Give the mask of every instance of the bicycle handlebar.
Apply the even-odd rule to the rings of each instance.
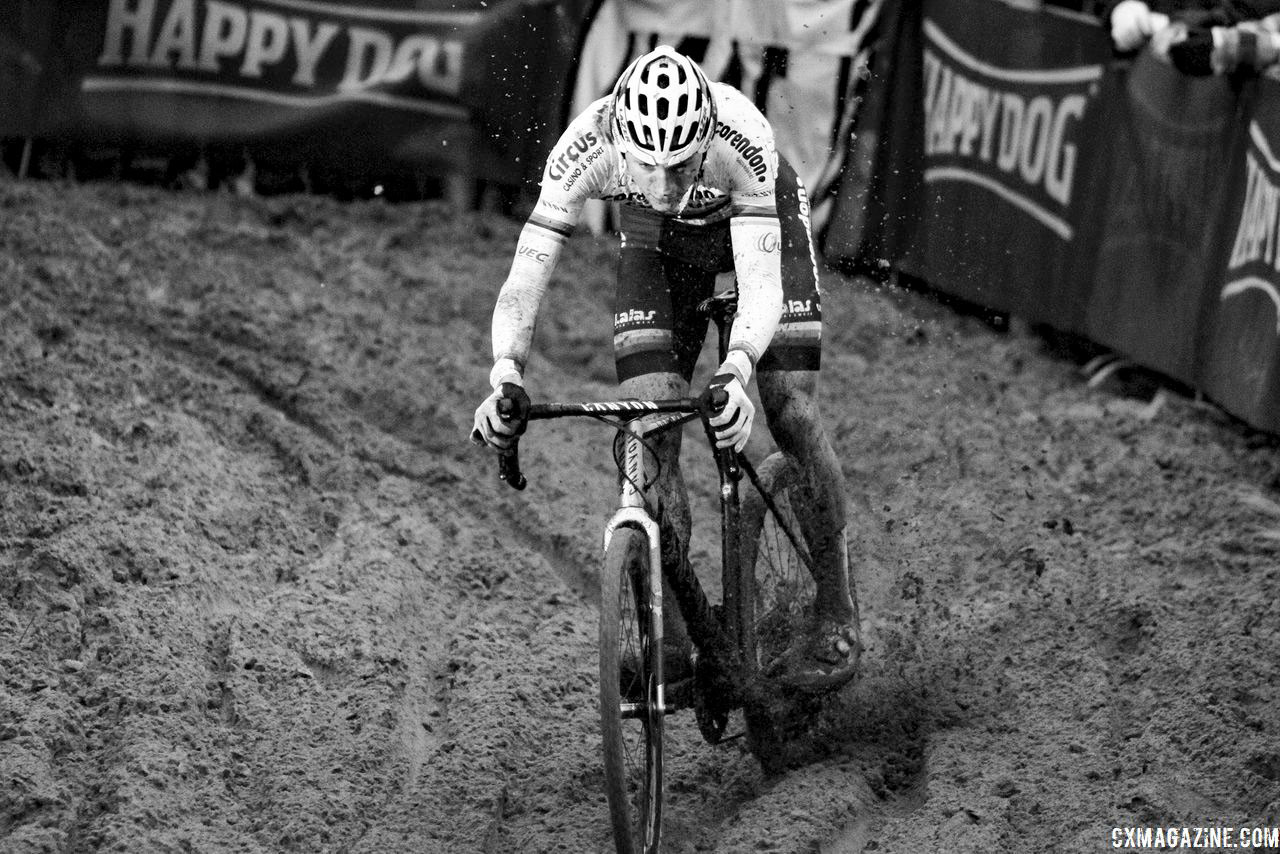
[[[723,449],[715,447],[714,432],[708,422],[709,417],[721,411],[728,402],[728,393],[721,388],[715,388],[702,398],[681,398],[655,401],[627,400],[595,402],[532,404],[526,420],[546,420],[555,418],[580,416],[595,417],[606,415],[633,417],[663,413],[700,414],[717,459],[717,464],[736,478],[738,469],[735,452],[731,448]],[[520,469],[518,443],[516,439],[509,448],[499,453],[499,478],[517,491],[527,487],[527,480]],[[511,414],[512,404],[504,399],[498,401],[498,413],[505,417]]]
[[[523,490],[527,485],[527,481],[520,469],[518,450],[518,436],[508,449],[501,451],[499,459],[499,478],[516,490]],[[513,415],[514,405],[511,400],[504,398],[497,401],[497,412],[505,422]]]

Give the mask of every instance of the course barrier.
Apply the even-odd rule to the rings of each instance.
[[[407,164],[433,174],[463,174],[514,184],[537,177],[542,159],[561,131],[581,30],[594,0],[468,0],[101,0],[0,0],[0,135],[87,142],[239,144],[299,162],[323,161],[361,168]]]
[[[664,41],[696,58],[711,77],[739,87],[775,122],[779,146],[807,183],[820,222],[831,187],[844,164],[846,130],[856,111],[882,0],[427,0],[98,0],[0,0],[0,137],[38,139],[57,145],[130,144],[170,153],[212,149],[250,154],[258,165],[319,167],[350,175],[403,165],[430,176],[478,178],[532,191],[540,176],[542,160],[570,116],[609,91],[626,62]]]
[[[707,64],[715,76],[745,86],[780,129],[779,145],[815,185],[828,260],[879,274],[893,268],[969,301],[1079,334],[1195,388],[1260,429],[1280,432],[1280,80],[1186,77],[1149,54],[1117,62],[1102,27],[1091,18],[1048,5],[1035,12],[1003,0],[923,0],[918,4],[855,0],[819,4],[682,0],[659,9],[621,0],[182,0],[0,0],[0,136],[90,141],[137,140],[164,145],[242,144],[289,161],[335,163],[347,171],[402,164],[433,174],[470,176],[530,188],[572,108],[597,95],[625,60],[660,40],[675,42]],[[874,63],[869,85],[860,85],[867,61]]]
[[[886,46],[877,59],[863,126],[875,139],[870,175],[847,173],[824,236],[824,253],[833,263],[882,275],[891,269],[920,278],[939,291],[1084,337],[1192,387],[1258,429],[1280,432],[1280,86],[1271,78],[1187,77],[1149,52],[1127,61],[1114,58],[1107,35],[1095,19],[1052,7],[1032,11],[995,0],[926,0],[919,4],[898,4],[885,21]]]

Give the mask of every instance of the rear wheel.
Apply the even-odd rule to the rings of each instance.
[[[646,535],[633,527],[616,528],[606,553],[601,583],[600,640],[600,702],[606,791],[618,854],[649,854],[658,850],[661,826],[663,714],[656,702],[660,694],[661,648],[655,641],[655,616],[649,605],[649,553]]]
[[[758,672],[767,676],[793,642],[803,637],[809,627],[816,588],[810,569],[810,559],[798,515],[800,504],[796,496],[800,473],[785,455],[775,452],[756,469],[760,488],[747,490],[743,496],[740,516],[741,572],[754,574],[754,649],[741,651],[755,660]],[[815,698],[761,690],[745,710],[749,746],[767,773],[782,770],[789,762],[791,736],[814,712]],[[768,495],[773,507],[761,495]]]
[[[776,453],[767,458],[757,469],[761,490],[747,490],[742,502],[741,517],[742,571],[754,573],[754,609],[756,649],[752,651],[760,668],[765,670],[782,655],[792,640],[807,629],[815,593],[815,584],[809,568],[810,560],[797,513],[798,503],[793,496],[799,481],[799,472],[784,454]],[[769,507],[760,491],[771,497],[773,508]]]

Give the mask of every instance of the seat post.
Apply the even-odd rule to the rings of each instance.
[[[715,294],[698,305],[699,310],[707,315],[716,324],[718,336],[718,352],[721,363],[727,355],[730,334],[737,307],[736,277],[733,272],[717,275],[716,285],[717,289]]]

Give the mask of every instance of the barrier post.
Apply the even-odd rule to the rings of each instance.
[[[33,144],[32,138],[27,136],[24,141],[17,177],[20,180],[25,180],[28,174]]]

